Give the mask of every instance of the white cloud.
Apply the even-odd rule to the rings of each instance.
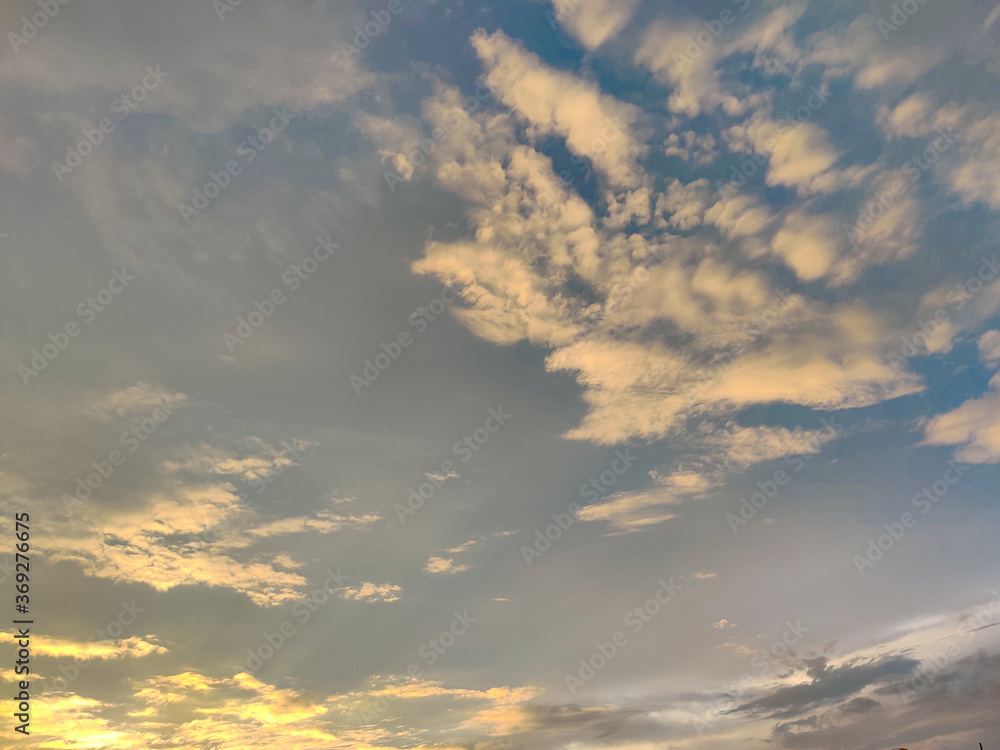
[[[460,564],[456,565],[453,559],[435,556],[428,558],[424,571],[433,574],[454,574],[467,570],[468,566]]]
[[[644,225],[648,205],[655,206],[658,230],[675,225],[688,230],[702,222],[716,226],[727,236],[754,242],[775,218],[765,204],[736,190],[718,199],[704,179],[687,185],[672,180],[662,195],[644,188],[610,194],[604,221],[553,175],[550,160],[518,142],[501,115],[467,114],[461,127],[435,153],[437,178],[466,201],[475,237],[451,242],[430,242],[414,268],[456,288],[464,303],[453,312],[473,333],[503,345],[526,339],[552,350],[546,362],[549,370],[571,372],[588,389],[582,394],[590,412],[566,437],[607,443],[666,437],[692,415],[737,410],[756,403],[796,403],[817,408],[845,408],[913,392],[921,386],[915,377],[895,374],[881,359],[889,331],[880,314],[847,303],[831,308],[796,295],[780,295],[762,272],[727,263],[709,239],[623,233],[625,222]],[[866,259],[865,249],[848,259],[831,217],[791,211],[785,217],[773,248],[805,278],[841,281]],[[779,171],[779,176],[809,189],[829,189],[823,182],[854,185],[859,173],[831,169],[837,153],[824,145],[829,157],[797,176]],[[424,108],[432,124],[442,124],[460,98],[443,86]],[[689,340],[682,346],[667,340],[655,343],[642,333],[663,324]],[[772,121],[757,116],[741,132],[748,149]],[[594,293],[587,301],[566,291],[569,274],[585,281]],[[506,42],[491,38],[489,43],[516,57]]]
[[[658,21],[650,25],[634,55],[634,62],[647,68],[660,80],[672,87],[667,103],[672,112],[692,117],[721,108],[729,116],[741,115],[764,104],[769,96],[765,93],[751,91],[749,87],[731,80],[723,82],[718,63],[735,53],[754,52],[752,65],[771,75],[789,71],[802,55],[789,31],[805,10],[805,4],[797,3],[773,10],[767,16],[747,28],[742,26],[742,8],[728,8],[711,20],[677,19]]]
[[[661,81],[671,86],[668,102],[671,112],[692,117],[721,107],[727,115],[737,115],[763,100],[759,94],[744,98],[726,91],[715,63],[722,53],[718,42],[703,46],[695,40],[698,35],[706,33],[700,21],[657,21],[648,28],[634,55],[634,62],[647,68]]]
[[[658,215],[670,215],[669,220],[662,220],[661,227],[671,226],[682,231],[690,230],[700,225],[705,219],[705,212],[712,203],[712,192],[708,179],[702,178],[686,184],[675,178],[670,178],[667,182],[665,192],[658,195],[656,203],[656,211]]]
[[[731,48],[740,51],[753,51],[755,55],[753,62],[754,67],[762,69],[765,74],[770,75],[784,74],[792,70],[794,65],[801,57],[801,52],[796,43],[790,29],[802,16],[808,4],[802,2],[794,2],[774,9],[765,17],[742,32]]]
[[[1000,364],[1000,331],[996,330],[990,330],[985,333],[977,340],[977,344],[980,356],[984,363],[991,365],[995,365]]]
[[[166,389],[143,382],[139,382],[134,386],[104,394],[96,394],[82,407],[83,413],[90,418],[103,422],[108,422],[115,418],[150,412],[161,403],[170,406],[183,403],[188,399],[187,395],[182,393],[173,393]]]
[[[750,427],[727,425],[724,429],[712,431],[706,438],[707,444],[720,452],[725,466],[732,469],[742,469],[793,454],[806,455],[818,453],[824,444],[836,438],[836,432],[830,429],[816,430],[807,430],[800,427],[789,428],[780,426],[774,427],[765,425]]]
[[[128,490],[130,503],[122,504],[93,497],[40,499],[35,502],[50,503],[52,523],[48,536],[38,542],[39,551],[51,562],[72,562],[88,577],[145,584],[160,592],[180,586],[202,586],[227,588],[243,594],[259,606],[274,606],[300,598],[307,581],[298,571],[302,564],[284,551],[261,551],[263,541],[291,534],[329,534],[344,531],[369,531],[381,517],[378,513],[337,512],[343,501],[333,496],[328,507],[313,513],[284,518],[268,516],[263,505],[254,503],[249,495],[237,492],[231,483],[219,483],[217,475],[239,476],[264,489],[266,480],[288,463],[275,456],[273,448],[255,437],[242,442],[264,452],[269,457],[251,461],[231,458],[225,451],[206,448],[206,452],[183,463],[165,462],[145,480],[143,488]]]
[[[954,456],[957,461],[975,464],[1000,463],[1000,373],[991,378],[988,392],[981,397],[967,401],[954,410],[934,417],[926,424],[924,444],[939,446],[956,446]]]
[[[1000,168],[1000,115],[994,114],[975,120],[964,131],[964,142],[959,147],[960,164],[947,170],[947,181],[952,188],[970,202],[981,201],[993,209],[1000,209],[1000,184],[995,177]]]
[[[171,473],[181,471],[203,474],[212,474],[238,477],[246,481],[264,480],[282,472],[285,468],[296,465],[299,459],[298,452],[306,449],[306,444],[299,441],[286,442],[280,449],[268,444],[256,437],[248,437],[243,442],[241,456],[225,449],[203,443],[195,447],[191,447],[186,450],[187,456],[181,460],[164,462],[164,470]]]
[[[919,138],[927,136],[939,129],[950,129],[958,127],[966,115],[965,109],[952,104],[938,105],[927,92],[916,92],[894,106],[880,105],[877,115],[877,121],[886,133],[892,138],[906,137]]]
[[[806,455],[818,453],[824,444],[838,437],[835,431],[763,426],[742,427],[731,424],[721,426],[705,421],[686,441],[693,457],[681,461],[679,467],[671,471],[652,471],[653,487],[642,490],[618,493],[603,501],[582,508],[576,513],[579,519],[585,521],[604,521],[610,524],[613,533],[626,533],[675,518],[678,514],[676,507],[687,501],[699,499],[721,488],[729,475],[743,471],[751,466],[793,454]]]
[[[624,28],[631,18],[639,0],[552,0],[556,18],[560,24],[589,49],[595,49]]]
[[[990,259],[983,257],[975,273],[963,281],[946,283],[929,291],[922,297],[918,311],[916,328],[928,328],[926,348],[932,355],[951,352],[957,338],[962,334],[978,330],[983,323],[1000,311],[1000,279],[995,278],[1000,268],[1000,264],[995,253]]]
[[[227,488],[209,485],[179,487],[144,498],[127,511],[85,506],[65,524],[60,524],[39,547],[51,562],[69,561],[77,565],[86,575],[98,578],[147,584],[159,592],[186,585],[203,585],[229,588],[246,595],[259,606],[274,606],[298,598],[306,580],[301,575],[278,569],[277,555],[249,560],[233,551],[248,545],[241,530],[260,522],[255,513],[243,507],[235,494]]]
[[[825,66],[824,78],[853,75],[856,87],[867,90],[890,86],[902,89],[915,81],[938,64],[945,57],[941,50],[929,47],[913,46],[890,46],[880,39],[873,16],[864,14],[857,17],[845,30],[837,32],[818,32],[809,41],[813,51],[801,58],[800,69],[816,62]]]
[[[646,150],[631,131],[640,109],[601,92],[597,86],[568,73],[550,68],[536,55],[526,50],[499,31],[489,35],[479,30],[472,38],[472,42],[486,70],[486,83],[497,98],[527,120],[540,135],[557,134],[565,138],[567,146],[575,155],[588,157],[614,184],[629,186],[635,184],[638,171],[636,158]]]
[[[134,636],[120,639],[82,642],[66,639],[34,635],[30,646],[35,654],[61,659],[81,659],[116,660],[130,658],[140,658],[152,654],[163,654],[168,652],[167,648],[159,644],[155,636]],[[18,640],[17,634],[0,633],[0,642],[15,644]]]
[[[353,514],[340,514],[328,509],[322,510],[311,516],[299,516],[279,519],[246,529],[244,533],[251,539],[260,539],[283,535],[312,532],[325,534],[338,532],[344,529],[368,529],[383,518],[379,513]]]
[[[401,587],[394,584],[377,584],[370,582],[363,582],[359,587],[344,587],[337,590],[340,597],[344,599],[372,603],[380,602],[387,603],[398,601]]]
[[[691,130],[681,133],[671,133],[664,142],[664,155],[669,156],[675,156],[699,166],[712,163],[716,159],[715,138],[709,133],[701,134]]]
[[[828,134],[817,123],[808,121],[778,121],[759,110],[745,122],[722,131],[730,150],[745,154],[759,153],[768,157],[766,184],[773,186],[781,185],[795,188],[804,194],[832,192],[843,187],[860,185],[870,171],[859,166],[842,170],[832,169],[842,155],[830,142]]]
[[[638,189],[616,194],[612,192],[607,193],[606,198],[608,205],[608,217],[603,221],[604,226],[621,229],[632,223],[642,226],[648,224],[652,218],[651,203],[652,193],[650,187],[643,187]]]
[[[669,489],[656,488],[646,491],[623,493],[617,493],[604,502],[583,507],[577,511],[576,516],[582,521],[602,521],[609,522],[616,533],[624,533],[633,532],[674,519],[678,514],[667,509],[668,506],[678,504],[688,488],[682,487],[677,493],[673,492]]]
[[[774,218],[769,208],[756,197],[745,194],[729,192],[720,198],[704,213],[704,221],[714,225],[725,235],[731,237],[751,237],[760,234]]]
[[[840,223],[831,215],[812,215],[796,210],[786,216],[781,227],[772,239],[771,246],[772,252],[782,258],[802,281],[812,281],[825,276],[846,251],[847,237]]]

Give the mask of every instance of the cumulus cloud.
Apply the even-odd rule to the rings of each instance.
[[[613,0],[553,0],[555,19],[588,49],[595,49],[619,32],[631,19],[639,0],[622,0],[618,3]]]
[[[748,242],[749,258],[769,253],[785,259],[803,279],[845,283],[867,264],[885,259],[847,250],[846,235],[830,215],[787,211],[769,244],[761,246],[755,236],[774,224],[773,212],[751,195],[730,189],[724,197],[704,181],[668,181],[664,194],[644,188],[609,194],[605,220],[554,175],[550,160],[518,140],[500,116],[464,113],[463,128],[436,153],[438,179],[467,202],[475,235],[467,240],[428,243],[414,271],[434,275],[460,293],[463,303],[453,314],[476,334],[501,345],[526,340],[552,350],[545,363],[549,370],[572,373],[586,388],[587,417],[567,437],[607,443],[666,437],[693,414],[739,409],[757,403],[796,403],[817,408],[848,408],[918,391],[920,380],[884,365],[881,352],[892,331],[881,313],[856,304],[833,306],[778,291],[759,270],[738,267],[725,260],[706,237],[681,238],[662,233],[666,228],[691,229],[705,224]],[[821,160],[805,171],[783,173],[796,159],[775,160],[781,182],[823,192],[832,184],[856,185],[860,172],[832,168],[837,152],[821,144]],[[423,109],[436,125],[457,108],[457,97],[443,86]],[[770,121],[754,115],[729,141],[752,150]],[[520,54],[503,38],[478,38],[498,60]],[[570,279],[583,280],[588,287],[586,298],[569,288]],[[672,334],[661,338],[647,335],[656,326]],[[813,125],[807,138],[824,138]],[[639,233],[625,228],[635,225],[651,227]]]
[[[1000,266],[995,253],[991,258],[983,256],[974,273],[961,281],[942,284],[925,293],[921,299],[915,327],[920,328],[927,340],[925,345],[928,352],[935,354],[949,353],[960,336],[977,330],[1000,309],[1000,279],[995,278]]]
[[[387,603],[398,601],[401,587],[394,584],[377,584],[370,582],[363,582],[359,587],[343,587],[338,590],[338,596],[344,599],[372,603],[380,602]]]
[[[299,598],[308,580],[296,571],[301,564],[286,553],[257,551],[262,541],[289,535],[317,535],[370,530],[381,517],[378,513],[352,513],[342,510],[343,500],[333,497],[328,506],[311,513],[276,518],[218,475],[267,485],[266,480],[288,463],[279,460],[275,447],[254,436],[242,442],[260,453],[254,458],[233,459],[225,450],[206,447],[189,461],[162,463],[160,471],[149,477],[144,487],[134,492],[128,506],[66,496],[60,510],[68,515],[55,514],[49,536],[37,546],[50,562],[70,561],[90,577],[144,584],[162,592],[181,586],[223,587],[242,593],[259,606],[274,606]]]
[[[666,184],[666,189],[657,197],[656,211],[660,218],[659,227],[664,228],[671,226],[682,231],[690,230],[700,225],[705,219],[705,212],[712,203],[714,194],[707,179],[702,178],[686,184],[675,178],[669,178]],[[669,214],[669,219],[664,218]]]
[[[802,281],[813,281],[826,275],[847,250],[847,237],[840,224],[833,216],[812,216],[799,211],[794,211],[785,217],[781,227],[776,233],[771,242],[771,252],[782,258]]]
[[[677,156],[685,161],[689,161],[697,165],[704,165],[712,163],[716,159],[715,139],[710,133],[700,134],[694,131],[686,131],[682,133],[671,133],[664,142],[664,155],[669,156]]]
[[[921,91],[913,94],[892,106],[880,105],[877,115],[877,120],[885,132],[892,138],[906,137],[911,138],[923,138],[938,130],[950,130],[959,126],[967,114],[964,108],[953,104],[940,104],[934,101],[929,93]]]
[[[993,209],[1000,208],[1000,187],[993,176],[1000,167],[1000,136],[997,131],[1000,126],[1000,115],[993,114],[975,119],[963,130],[964,141],[959,148],[960,163],[946,170],[948,185],[969,202],[981,201]]]
[[[657,21],[646,30],[634,56],[634,62],[649,69],[658,79],[671,86],[668,104],[672,112],[690,117],[721,107],[729,115],[743,114],[750,104],[761,101],[759,94],[747,99],[726,90],[715,63],[722,53],[718,45],[714,43],[702,47],[696,40],[697,35],[706,33],[704,27],[697,21],[678,22]]]
[[[980,397],[967,401],[956,409],[932,418],[925,427],[924,445],[957,446],[954,453],[958,461],[975,464],[1000,463],[1000,374],[992,376],[987,393]]]
[[[143,498],[143,503],[127,510],[92,509],[74,516],[72,527],[55,533],[40,548],[52,562],[68,561],[78,565],[85,574],[93,577],[146,584],[160,592],[179,586],[194,585],[225,587],[245,594],[259,606],[273,606],[297,598],[307,579],[297,574],[278,569],[273,562],[239,559],[226,549],[246,546],[246,541],[233,541],[242,535],[239,527],[253,524],[254,511],[244,510],[236,494],[229,489],[211,485],[187,485]]]
[[[461,564],[456,564],[453,559],[433,556],[428,559],[424,571],[433,574],[454,574],[467,570],[468,566]]]
[[[571,74],[549,68],[535,55],[514,42],[501,31],[488,35],[480,31],[473,36],[472,42],[486,70],[486,82],[496,98],[515,111],[541,134],[557,134],[565,138],[567,146],[574,154],[587,157],[615,184],[632,185],[637,171],[636,159],[646,147],[635,139],[632,128],[639,113],[639,109],[600,92],[596,85],[582,80]]]
[[[116,418],[151,412],[161,404],[172,406],[184,403],[188,398],[186,394],[172,392],[167,389],[142,382],[135,385],[119,390],[103,394],[95,394],[83,407],[83,414],[100,422],[108,422]]]
[[[738,153],[766,155],[768,162],[766,180],[767,185],[792,187],[804,194],[832,192],[841,188],[858,186],[872,171],[870,167],[856,166],[840,169],[834,169],[842,154],[831,143],[828,133],[817,123],[809,121],[779,121],[759,109],[742,124],[733,126],[722,132],[730,149]]]
[[[801,66],[817,63],[823,65],[824,78],[851,76],[858,88],[868,90],[889,86],[903,88],[914,82],[937,65],[944,58],[944,52],[939,48],[923,46],[892,46],[885,44],[878,34],[874,17],[864,14],[854,19],[849,26],[841,31],[819,32],[810,40],[812,49],[800,61]]]
[[[994,330],[990,330],[983,334],[977,341],[980,356],[984,363],[995,366],[1000,363],[1000,331]]]
[[[731,48],[735,50],[755,53],[752,65],[769,75],[783,74],[792,70],[802,55],[791,29],[806,11],[806,3],[794,2],[774,9],[764,17],[741,32]]]
[[[922,231],[921,201],[916,189],[898,191],[873,221],[856,225],[830,210],[828,196],[844,193],[867,202],[885,194],[904,175],[880,161],[844,163],[844,152],[818,122],[780,122],[766,112],[767,97],[737,100],[714,63],[724,55],[753,53],[753,65],[772,75],[820,61],[835,76],[852,70],[846,56],[840,71],[835,53],[846,41],[815,35],[801,52],[791,30],[803,12],[800,4],[732,28],[733,36],[707,49],[680,70],[669,45],[685,43],[682,25],[649,27],[635,59],[672,84],[671,108],[688,115],[718,107],[741,119],[723,129],[720,141],[736,154],[762,156],[766,185],[796,191],[791,204],[776,210],[751,184],[713,187],[705,177],[684,181],[669,176],[661,190],[635,165],[642,154],[636,128],[619,142],[629,147],[597,167],[616,182],[591,202],[556,175],[550,158],[537,150],[537,134],[558,134],[577,155],[584,137],[571,113],[583,106],[591,121],[622,105],[571,74],[552,70],[502,33],[472,37],[494,97],[509,111],[466,111],[456,90],[439,84],[421,109],[431,128],[451,123],[448,136],[428,161],[425,174],[464,200],[470,227],[467,238],[429,241],[412,270],[447,283],[461,298],[451,312],[474,334],[503,346],[525,341],[549,350],[544,364],[549,371],[571,374],[582,387],[587,414],[565,437],[607,444],[669,438],[698,420],[717,419],[724,425],[739,411],[765,404],[789,404],[825,410],[865,407],[922,390],[922,379],[884,361],[895,330],[892,312],[849,296],[836,301],[778,287],[772,273],[774,259],[785,263],[799,281],[842,287],[855,283],[870,266],[901,261],[915,253]],[[619,529],[655,524],[677,515],[676,505],[716,489],[740,459],[736,447],[712,446],[716,467],[681,466],[663,473],[661,484],[581,509],[581,519],[620,521]],[[696,161],[698,148],[711,148],[672,124],[664,151]],[[927,117],[923,103],[914,101],[911,113],[884,111],[878,116],[887,128],[910,134],[925,126],[903,125]],[[814,452],[822,442],[796,445],[776,432],[756,434],[758,456],[773,450]]]
[[[743,15],[748,3],[725,9],[715,18],[706,20],[682,19],[655,21],[646,31],[634,55],[634,62],[647,68],[661,81],[671,86],[668,104],[672,112],[692,118],[719,108],[729,116],[741,115],[765,103],[769,95],[732,80],[724,80],[719,68],[722,61],[734,54],[753,53],[751,65],[771,75],[791,70],[802,55],[789,30],[806,9],[804,4],[796,3],[770,11],[768,15],[747,26]]]
[[[91,17],[71,2],[28,52],[12,57],[0,80],[31,102],[0,117],[0,169],[22,181],[42,177],[38,156],[62,150],[152,63],[170,74],[127,124],[136,128],[102,145],[61,188],[99,245],[140,268],[185,276],[195,284],[192,297],[177,296],[181,318],[194,295],[218,302],[230,321],[256,292],[231,299],[221,278],[296,260],[298,232],[338,223],[349,192],[375,208],[357,244],[374,245],[417,222],[430,224],[423,249],[405,248],[413,272],[448,285],[458,299],[448,312],[473,335],[499,346],[527,343],[536,349],[520,362],[581,399],[563,437],[601,445],[661,441],[667,461],[577,515],[621,535],[669,522],[668,536],[747,468],[791,454],[816,455],[841,434],[792,424],[819,424],[807,411],[869,407],[925,388],[921,378],[885,363],[919,274],[864,278],[867,268],[935,252],[931,193],[943,186],[975,212],[998,207],[996,117],[985,105],[950,100],[928,72],[944,54],[935,49],[884,43],[873,36],[871,15],[846,28],[814,33],[826,11],[806,17],[802,1],[736,14],[717,37],[699,18],[671,19],[655,2],[633,23],[637,2],[554,0],[555,18],[587,51],[538,55],[504,31],[472,35],[469,71],[434,65],[393,66],[412,36],[401,27],[427,11],[414,6],[393,17],[387,36],[365,50],[385,70],[371,99],[336,108],[372,78],[341,45],[358,16],[319,4],[300,7],[238,5],[218,24],[212,5],[170,4],[145,17],[95,1]],[[412,677],[362,679],[350,657],[337,662],[337,695],[317,688],[332,658],[280,685],[249,674],[149,673],[166,649],[157,635],[96,642],[38,638],[40,656],[98,658],[109,671],[145,657],[124,701],[106,684],[97,695],[47,694],[37,714],[39,746],[278,748],[374,747],[497,750],[508,737],[526,747],[696,747],[691,696],[665,696],[659,678],[627,684],[629,665],[606,672],[594,704],[562,703],[543,687],[459,682],[460,654],[448,654],[445,683]],[[281,357],[299,338],[275,320],[238,355],[274,368],[231,368],[226,407],[246,409],[230,440],[212,414],[184,446],[165,433],[143,450],[150,472],[131,464],[65,523],[54,512],[34,544],[45,561],[75,565],[93,587],[141,584],[183,599],[185,586],[237,592],[262,608],[292,603],[309,590],[308,569],[331,543],[378,526],[383,517],[311,488],[318,477],[350,475],[354,464],[409,467],[400,451],[350,453],[361,430],[350,414],[315,429],[345,452],[250,505],[237,489],[243,483],[263,487],[300,462],[303,440],[283,446],[250,436],[268,420],[324,420],[325,411],[281,396],[281,410],[262,410],[248,398],[271,372],[325,360]],[[898,746],[915,725],[926,735],[995,726],[996,659],[967,653],[913,710],[892,706],[888,696],[932,659],[940,633],[924,630],[856,652],[791,653],[716,717],[720,729],[704,746],[731,747],[735,721],[752,721],[762,742],[791,747]],[[427,542],[415,528],[417,575],[401,585],[360,579],[338,590],[339,604],[361,618],[403,598],[420,604],[427,590],[475,576],[466,536]],[[302,120],[188,228],[174,210],[272,106],[288,106]],[[999,461],[997,378],[986,393],[926,422],[926,444],[954,446],[959,461]],[[130,351],[114,367],[146,378],[114,391],[92,391],[65,411],[96,434],[165,400],[177,404],[189,397],[162,385]],[[901,175],[875,148],[903,149],[948,127],[958,136],[953,152],[863,228],[854,228],[854,208],[884,194]],[[991,318],[1000,307],[1000,282],[984,282],[927,342],[932,355],[975,340],[985,365],[1000,363],[1000,341]],[[776,120],[782,90],[794,95],[820,75],[842,99],[806,123]],[[24,499],[52,504],[54,482],[5,470],[3,513]],[[709,181],[730,172],[729,158],[753,159],[759,169],[738,187]],[[954,281],[926,294],[916,317],[953,305]],[[521,590],[485,592],[484,604],[515,618]],[[736,624],[699,611],[696,625],[713,644]],[[755,635],[705,652],[728,660],[754,654]],[[690,574],[715,589],[743,572]],[[384,169],[405,183],[392,198],[382,193]],[[433,133],[434,153],[415,161],[413,148]],[[561,170],[567,160],[594,166],[583,178]],[[301,173],[337,149],[333,168]],[[753,612],[727,611],[748,632]],[[844,138],[843,122],[856,123],[860,139]],[[348,114],[355,132],[330,132]],[[340,295],[317,292],[298,309]],[[380,571],[393,561],[374,549]],[[13,284],[31,279],[15,266]],[[442,482],[456,472],[426,472]]]

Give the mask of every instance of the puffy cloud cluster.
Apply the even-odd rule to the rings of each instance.
[[[777,259],[801,282],[840,287],[852,285],[873,265],[897,262],[914,254],[920,240],[920,203],[914,191],[903,191],[869,224],[847,232],[854,219],[822,207],[822,196],[845,193],[863,201],[879,196],[903,177],[884,161],[844,164],[844,155],[818,121],[781,122],[770,113],[766,93],[756,99],[731,95],[713,61],[727,55],[753,53],[755,63],[771,75],[822,59],[834,75],[834,39],[815,39],[812,53],[798,51],[789,32],[803,9],[787,7],[743,28],[738,23],[677,73],[669,41],[681,31],[651,27],[635,58],[673,84],[672,108],[689,117],[715,104],[742,120],[720,134],[731,154],[763,158],[766,184],[795,190],[798,200],[776,209],[749,187],[668,178],[661,192],[641,165],[647,151],[637,110],[570,72],[554,69],[500,32],[475,34],[472,41],[484,67],[484,81],[501,107],[469,112],[457,91],[442,83],[422,108],[430,127],[448,128],[423,174],[463,199],[472,231],[466,239],[429,242],[413,271],[433,276],[460,292],[463,304],[453,312],[476,335],[503,346],[525,340],[549,350],[547,370],[572,374],[582,386],[588,414],[566,437],[608,444],[665,438],[706,419],[727,421],[749,406],[793,404],[824,410],[864,407],[921,390],[920,378],[886,363],[895,320],[891,312],[848,295],[835,302],[804,287],[792,291],[777,284],[772,267]],[[670,518],[670,510],[645,511],[718,486],[701,471],[677,471],[659,487],[582,511],[582,518],[609,520],[619,512],[625,526]],[[591,158],[604,188],[603,201],[588,201],[556,172],[537,139],[554,135],[563,138],[570,152]],[[596,124],[617,118],[626,125],[600,154],[587,151]],[[668,152],[692,159],[686,148],[712,148],[682,131],[668,139]],[[916,114],[879,115],[893,129],[920,117]],[[862,75],[872,84],[878,76],[870,70]]]

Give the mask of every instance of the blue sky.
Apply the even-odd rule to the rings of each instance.
[[[995,3],[562,0],[547,2],[72,2],[50,6],[18,0],[0,10],[0,180],[2,422],[0,514],[13,532],[15,513],[31,514],[32,734],[14,741],[36,748],[417,748],[619,750],[674,748],[968,748],[995,736],[1000,608],[996,463],[1000,462],[1000,187],[999,10]],[[8,690],[24,678],[3,667]]]

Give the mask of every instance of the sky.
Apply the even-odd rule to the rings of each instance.
[[[970,750],[1000,734],[1000,481],[1000,5],[976,0],[571,0],[490,2],[476,0],[9,0],[0,10],[0,516],[8,543],[0,551],[5,613],[30,620],[29,661],[18,667],[18,625],[0,632],[6,715],[0,746],[60,750],[362,750],[731,750],[735,748]],[[14,545],[26,539],[31,572],[18,579]]]

